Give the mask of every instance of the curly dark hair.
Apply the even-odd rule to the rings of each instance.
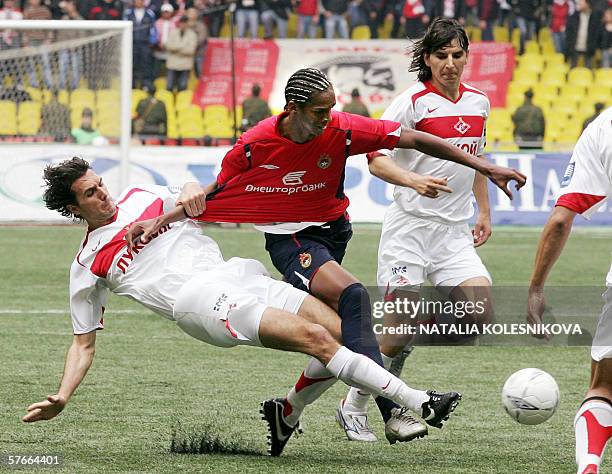
[[[77,205],[76,197],[72,189],[73,183],[84,175],[90,167],[89,163],[85,160],[79,157],[73,157],[72,159],[64,161],[56,165],[49,165],[45,168],[43,176],[45,182],[43,195],[43,199],[47,208],[58,211],[62,216],[80,218],[67,209],[67,205]]]
[[[433,20],[426,31],[424,37],[414,43],[409,53],[413,56],[409,71],[418,73],[418,80],[422,82],[432,79],[432,71],[425,63],[425,54],[430,54],[449,45],[452,41],[456,39],[463,50],[467,53],[469,48],[469,41],[465,30],[457,20],[448,18],[438,17]]]

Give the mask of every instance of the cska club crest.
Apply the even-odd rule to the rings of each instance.
[[[453,128],[463,135],[472,127],[467,123],[460,117],[457,123],[455,124]]]
[[[322,154],[319,158],[317,163],[318,167],[322,169],[326,169],[330,166],[332,161],[331,157],[327,154]]]
[[[299,259],[300,265],[304,268],[309,268],[312,262],[312,258],[310,253],[302,253],[299,255]]]

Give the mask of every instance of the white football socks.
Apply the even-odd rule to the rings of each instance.
[[[580,408],[574,420],[574,424],[576,443],[576,460],[578,467],[578,474],[582,474],[585,472],[597,472],[601,463],[606,444],[608,440],[612,435],[612,406],[604,400],[593,399],[585,402]]]
[[[289,403],[289,407],[286,406],[284,416],[286,422],[291,426],[295,426],[306,405],[310,404],[317,400],[321,395],[337,381],[336,377],[317,359],[312,358],[301,375],[295,386],[291,388],[286,398]]]
[[[394,358],[386,355],[381,352],[381,356],[383,361],[384,368],[388,371]]]
[[[402,381],[388,372],[366,356],[352,352],[343,345],[335,354],[327,365],[327,369],[338,378],[347,384],[361,389],[366,392],[382,396],[410,409],[420,416],[422,415],[422,404],[429,400],[429,396],[423,391],[410,388]]]
[[[370,400],[370,393],[366,392],[354,387],[351,387],[348,392],[343,406],[343,410],[349,413],[358,414],[362,414],[367,413],[369,398]],[[381,353],[382,358],[385,369],[389,369],[393,358]]]

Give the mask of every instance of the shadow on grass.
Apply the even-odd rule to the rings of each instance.
[[[170,452],[180,454],[212,454],[233,455],[266,456],[264,452],[242,445],[240,441],[223,439],[216,433],[217,429],[210,425],[201,425],[187,430],[178,423],[173,429],[171,439]]]

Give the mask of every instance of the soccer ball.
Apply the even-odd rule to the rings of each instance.
[[[536,425],[548,420],[555,412],[558,406],[560,397],[557,383],[551,375],[537,368],[524,368],[511,375],[504,384],[502,391],[502,404],[509,416],[521,424]]]

